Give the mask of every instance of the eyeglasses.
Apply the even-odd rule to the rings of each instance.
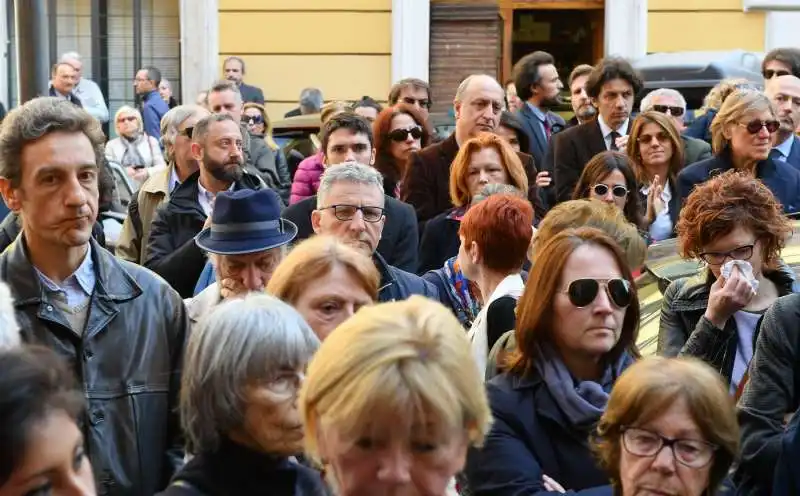
[[[779,129],[780,125],[779,121],[775,120],[764,121],[757,119],[753,120],[748,123],[738,123],[739,126],[746,128],[749,133],[754,135],[758,133],[765,127],[770,134],[774,133]]]
[[[625,198],[628,194],[628,190],[626,186],[620,185],[614,185],[612,188],[605,184],[597,184],[592,187],[593,192],[598,196],[602,197],[606,196],[610,189],[613,195],[618,198]]]
[[[418,104],[422,108],[429,109],[431,105],[430,100],[426,99],[417,99],[409,97],[402,98],[402,102],[413,106]]]
[[[670,439],[652,431],[636,428],[624,427],[622,433],[623,446],[630,454],[641,457],[653,457],[658,455],[665,446],[671,449],[676,460],[683,465],[692,468],[702,468],[710,463],[718,446],[701,440],[687,439]]]
[[[421,138],[423,134],[422,128],[419,126],[415,126],[408,129],[396,129],[388,133],[388,137],[393,141],[397,142],[401,142],[406,141],[408,136],[411,135],[412,138],[416,140]]]
[[[773,70],[769,69],[763,71],[762,74],[765,80],[766,79],[771,79],[776,76],[783,76],[790,75],[790,72],[785,70]]]
[[[186,127],[184,130],[179,132],[180,135],[185,136],[190,139],[192,140],[194,127],[190,126],[191,127]]]
[[[637,141],[642,144],[648,145],[654,140],[655,140],[661,143],[665,143],[669,141],[669,136],[663,131],[653,135],[648,134],[644,134],[638,137]]]
[[[585,278],[572,281],[564,292],[568,295],[570,301],[575,307],[582,308],[591,304],[598,296],[601,286],[603,287],[613,304],[619,308],[624,308],[630,305],[632,298],[631,286],[628,280],[618,278],[603,280]]]
[[[711,265],[717,266],[725,263],[726,259],[746,261],[753,257],[755,242],[751,244],[741,246],[727,252],[708,252],[700,253],[699,256],[702,260]]]
[[[684,108],[678,106],[658,105],[653,105],[651,110],[664,114],[668,112],[672,116],[678,117],[682,116],[685,112]]]
[[[118,123],[129,122],[133,122],[137,120],[138,119],[134,116],[124,116],[126,117],[122,117],[117,120]]]
[[[375,223],[380,221],[384,215],[384,209],[380,207],[368,206],[361,206],[341,204],[321,208],[318,210],[325,210],[332,209],[336,218],[341,221],[348,221],[353,219],[358,211],[361,211],[363,220],[366,222]]]
[[[243,115],[241,119],[241,122],[247,124],[260,124],[264,123],[264,120],[262,115],[253,115],[251,116],[247,115]]]

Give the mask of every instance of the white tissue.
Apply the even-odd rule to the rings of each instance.
[[[740,260],[731,260],[724,264],[721,269],[721,275],[727,280],[731,275],[734,266],[739,269],[740,275],[748,281],[754,293],[757,293],[759,286],[759,281],[754,277],[752,265],[748,261]]]

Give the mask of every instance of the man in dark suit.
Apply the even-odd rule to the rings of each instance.
[[[82,107],[81,101],[74,93],[74,89],[77,83],[77,73],[72,66],[63,62],[60,62],[53,65],[51,72],[51,80],[49,90],[49,96],[55,97],[67,100],[79,107]]]
[[[800,123],[800,79],[792,75],[776,76],[768,81],[765,92],[777,109],[777,117],[780,122],[780,127],[776,134],[775,146],[770,153],[771,158],[785,162],[800,170],[800,139],[796,136],[795,131]]]
[[[245,73],[245,63],[240,57],[232,56],[224,60],[223,69],[225,79],[235,82],[238,86],[244,103],[253,102],[263,105],[265,101],[263,92],[259,87],[248,85],[243,82],[243,78]]]
[[[687,104],[682,94],[676,90],[669,88],[659,88],[647,94],[642,100],[640,106],[640,112],[655,111],[669,116],[679,133],[683,133],[685,126],[684,121]],[[684,165],[687,166],[711,157],[711,146],[702,140],[681,134],[684,147]]]
[[[452,207],[449,191],[450,168],[453,160],[457,154],[461,143],[466,141],[482,132],[493,132],[498,125],[504,104],[504,90],[495,79],[487,75],[471,75],[462,81],[456,93],[454,104],[456,119],[456,128],[453,134],[441,142],[431,145],[409,157],[402,188],[404,201],[411,204],[415,209],[418,221],[422,223]],[[536,184],[537,171],[531,156],[520,152],[519,156],[528,177],[529,187],[528,196],[535,208],[538,220],[544,212]]]
[[[630,128],[630,117],[635,96],[643,86],[642,80],[627,60],[614,57],[601,60],[594,68],[586,84],[586,90],[599,115],[597,119],[563,131],[554,143],[554,177],[558,202],[569,200],[587,162],[598,153],[610,150],[624,150]]]

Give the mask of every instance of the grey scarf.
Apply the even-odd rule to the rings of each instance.
[[[147,164],[139,151],[138,146],[142,139],[148,140],[149,145],[149,138],[145,133],[141,133],[131,139],[124,136],[120,136],[120,140],[124,147],[124,151],[119,164],[124,167],[145,167],[152,164]]]

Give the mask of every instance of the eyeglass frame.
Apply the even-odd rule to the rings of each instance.
[[[337,220],[344,222],[352,220],[355,216],[355,212],[360,211],[362,219],[366,222],[371,223],[377,223],[385,218],[386,208],[381,207],[365,205],[367,206],[360,206],[348,204],[336,204],[316,209],[320,211],[332,209]],[[347,207],[355,209],[353,216],[346,218],[340,217],[337,213],[337,209],[340,207]],[[381,210],[381,214],[376,220],[369,220],[366,215],[364,209],[367,208]]]
[[[748,261],[753,257],[755,245],[759,242],[756,240],[749,244],[743,245],[726,252],[707,252],[699,253],[698,257],[703,261],[709,265],[715,266],[719,266],[723,265],[727,259],[733,260]],[[733,258],[732,253],[743,249],[749,249],[749,255],[742,258]],[[722,255],[723,257],[721,262],[717,263],[712,262],[706,259],[710,255]]]
[[[597,183],[591,187],[590,191],[599,196],[605,196],[608,192],[608,191],[604,194],[599,193],[596,188],[600,187],[604,187],[609,189],[614,197],[619,198],[626,198],[630,194],[630,190],[626,186],[619,184],[612,186],[607,185],[602,183]],[[625,194],[623,196],[619,196],[614,193],[614,188],[621,188],[625,190]]]
[[[698,469],[703,468],[713,461],[715,452],[719,449],[719,445],[703,440],[684,438],[675,438],[671,439],[664,436],[657,432],[651,430],[638,427],[622,426],[620,430],[621,443],[626,452],[634,456],[645,458],[656,458],[666,446],[671,449],[674,460],[678,463],[689,468]],[[710,454],[707,461],[700,465],[695,466],[687,463],[679,457],[675,450],[676,444],[682,442],[688,442],[703,444],[710,449]],[[629,447],[626,440],[626,432],[638,431],[653,435],[658,438],[659,442],[658,448],[652,454],[640,454],[632,451]]]
[[[194,126],[188,126],[182,131],[179,130],[178,134],[182,136],[184,136],[191,140],[193,137]]]
[[[651,109],[656,112],[666,115],[669,111],[669,115],[675,117],[680,117],[684,115],[686,111],[685,107],[678,106],[666,105],[662,105],[652,105]],[[659,110],[660,107],[663,110]]]
[[[770,80],[775,77],[785,76],[787,75],[791,75],[791,71],[781,70],[777,70],[770,69],[762,71],[762,77],[766,80]]]
[[[622,281],[628,292],[628,295],[632,300],[633,296],[633,287],[629,281],[622,277],[617,277],[613,278],[602,279],[592,278],[577,278],[573,280],[564,288],[559,291],[562,294],[566,294],[571,304],[576,308],[581,309],[586,308],[593,304],[597,299],[601,291],[605,291],[607,297],[612,304],[619,309],[625,309],[629,307],[631,303],[621,306],[615,300],[609,287],[609,283],[617,280]],[[591,280],[595,281],[598,285],[597,291],[593,299],[585,305],[581,306],[575,304],[570,296],[570,288],[578,281]]]
[[[742,122],[737,122],[737,125],[746,129],[749,134],[754,135],[758,134],[762,129],[766,129],[770,135],[774,134],[776,132],[780,129],[780,123],[777,119],[763,120],[758,119],[754,119],[746,123]],[[754,122],[758,122],[761,124],[759,128],[755,132],[751,131],[750,127]],[[770,131],[768,125],[773,123],[777,126],[774,131]]]

